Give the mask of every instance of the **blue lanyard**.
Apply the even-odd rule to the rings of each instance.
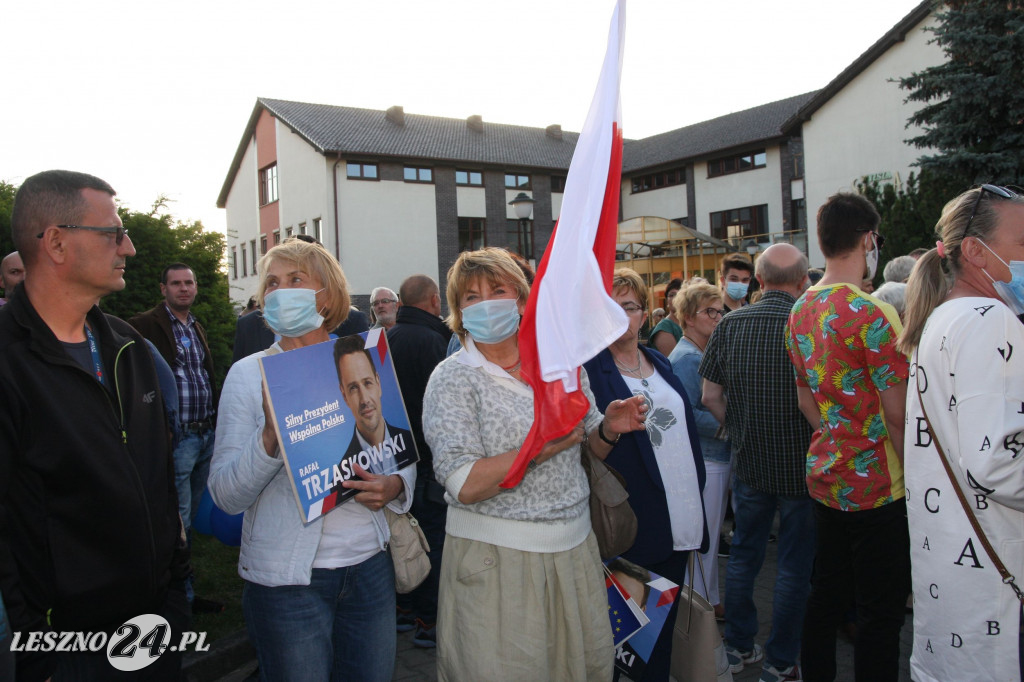
[[[94,365],[96,377],[102,383],[104,382],[102,361],[95,338],[88,326],[85,326],[85,332],[89,346]]]

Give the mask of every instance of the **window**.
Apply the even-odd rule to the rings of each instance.
[[[257,271],[258,253],[256,247],[256,240],[254,239],[250,241],[251,265],[251,272],[255,275]]]
[[[247,277],[247,260],[246,245],[242,243],[241,250],[242,272],[242,278]]]
[[[505,187],[509,189],[521,189],[530,190],[530,175],[509,174],[505,174]]]
[[[237,256],[237,249],[234,245],[231,248],[231,257],[232,279],[238,279]]]
[[[349,162],[347,165],[347,177],[350,179],[355,179],[378,180],[378,166],[374,163],[367,163]]]
[[[411,182],[432,183],[432,171],[430,168],[406,166],[404,169],[404,181]]]
[[[459,242],[459,251],[463,251],[476,250],[482,248],[486,245],[486,220],[483,218],[458,218]]]
[[[550,180],[551,188],[551,192],[555,192],[564,193],[566,180],[566,176],[551,176]]]
[[[314,231],[313,235],[316,240],[322,242],[322,218],[317,218],[313,220]]]
[[[791,201],[791,217],[790,222],[792,230],[807,231],[806,199],[795,199]]]
[[[299,222],[298,230],[299,228],[299,234],[304,235],[308,234],[307,233],[307,224],[304,222],[300,223]]]
[[[509,248],[528,260],[534,258],[533,250],[534,238],[534,224],[532,220],[526,220],[508,219],[507,224],[508,240]]]
[[[678,168],[634,177],[632,179],[632,193],[636,193],[681,184],[685,184],[686,178],[685,168]]]
[[[285,234],[285,238],[289,238],[293,236],[293,227],[289,225],[286,229]]]
[[[755,238],[760,242],[768,242],[768,205],[760,205],[710,213],[710,219],[712,236],[729,242],[736,246],[743,246],[742,242],[747,238]]]
[[[714,177],[758,168],[762,168],[766,166],[766,153],[764,149],[734,156],[724,157],[712,160],[708,162],[708,177]]]
[[[466,186],[483,186],[482,172],[476,171],[456,170],[456,184]]]
[[[273,232],[273,243],[275,246],[281,243],[281,234],[279,229]]]
[[[268,245],[267,240],[267,235],[261,235],[260,242],[260,251],[261,255],[266,254]]]
[[[276,162],[259,171],[259,177],[260,195],[259,200],[261,206],[274,202],[278,200],[278,171]]]

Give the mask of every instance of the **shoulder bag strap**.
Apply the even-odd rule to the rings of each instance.
[[[932,426],[923,403],[923,399],[920,390],[917,391],[920,404],[928,430],[944,468],[971,525],[986,552],[999,572],[1003,582],[1012,588],[1020,601],[1024,603],[1024,593],[1016,583],[1014,577],[999,558],[980,525],[955,477],[948,460]]]

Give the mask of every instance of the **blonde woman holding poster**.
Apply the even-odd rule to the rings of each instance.
[[[214,501],[227,513],[245,512],[238,572],[244,580],[243,607],[250,638],[256,650],[263,680],[317,681],[342,679],[387,682],[392,678],[396,648],[394,571],[386,549],[389,536],[382,506],[404,513],[411,503],[416,467],[407,467],[397,474],[375,474],[358,469],[361,480],[344,481],[343,486],[360,490],[354,499],[304,525],[293,493],[291,476],[282,459],[269,407],[262,388],[259,358],[275,352],[285,352],[330,340],[329,334],[348,314],[350,301],[345,277],[336,260],[320,245],[291,239],[271,249],[259,262],[260,284],[258,299],[267,325],[282,338],[269,349],[246,357],[232,366],[222,391],[209,486]]]

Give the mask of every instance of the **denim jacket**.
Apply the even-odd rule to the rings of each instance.
[[[729,440],[718,440],[715,436],[721,425],[714,416],[702,403],[702,378],[698,372],[703,353],[689,340],[683,336],[669,356],[673,372],[683,385],[692,407],[703,456],[706,461],[729,463],[731,456],[731,445]]]

